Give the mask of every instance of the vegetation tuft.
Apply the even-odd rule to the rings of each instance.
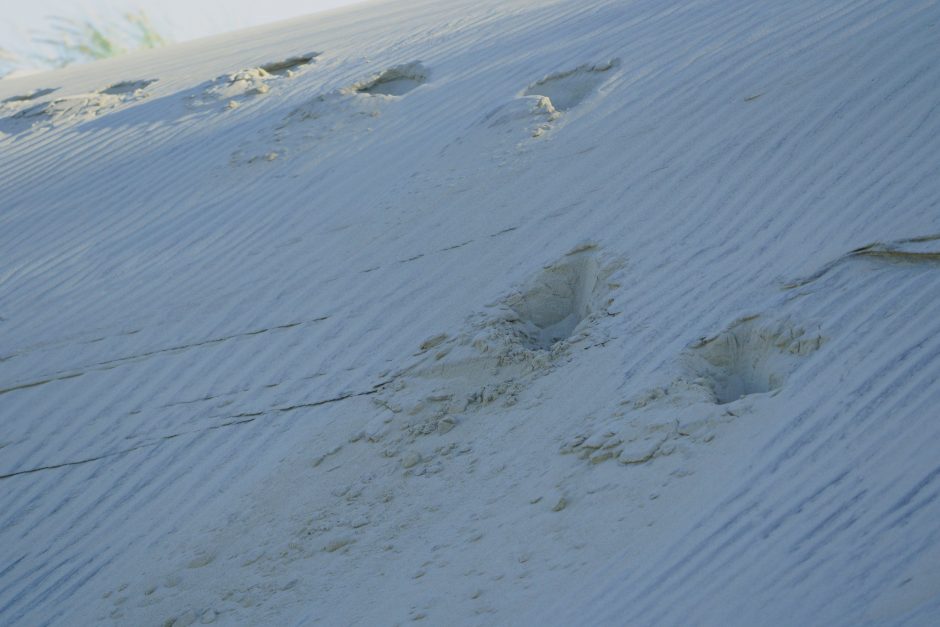
[[[168,38],[159,32],[143,10],[123,13],[115,19],[97,21],[59,17],[49,17],[46,31],[33,35],[32,41],[39,52],[19,53],[0,47],[0,77],[15,70],[53,68],[114,57],[134,50],[159,47],[169,42]]]

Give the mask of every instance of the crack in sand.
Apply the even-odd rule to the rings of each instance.
[[[82,465],[102,460],[125,455],[146,448],[152,448],[166,441],[187,435],[193,435],[223,428],[251,423],[261,416],[277,413],[286,413],[300,409],[317,407],[363,396],[373,395],[380,391],[389,382],[383,382],[375,385],[371,390],[360,392],[352,392],[331,398],[313,402],[274,408],[264,411],[238,414],[230,416],[230,421],[200,429],[176,433],[159,437],[156,441],[142,443],[132,447],[84,459],[47,465],[0,475],[0,481],[18,476],[67,467]]]
[[[831,270],[846,261],[861,257],[866,257],[889,261],[915,263],[935,263],[940,262],[940,250],[908,250],[904,247],[917,248],[911,245],[928,243],[940,240],[940,234],[935,234],[898,240],[886,243],[880,242],[875,242],[853,250],[824,265],[821,269],[812,274],[783,285],[783,289],[793,289],[804,286],[819,279]]]
[[[86,371],[78,371],[41,380],[26,383],[0,389],[0,395],[19,390],[36,387],[53,382],[75,378],[83,375],[90,371],[98,371],[109,370],[128,363],[133,363],[156,355],[176,353],[191,349],[218,344],[235,339],[239,339],[279,330],[283,330],[327,320],[330,316],[323,316],[317,318],[260,329],[194,343],[166,348],[91,364]]]

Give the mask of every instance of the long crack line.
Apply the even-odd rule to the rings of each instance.
[[[381,390],[388,382],[383,382],[364,392],[353,392],[336,397],[308,403],[276,408],[260,412],[245,413],[229,416],[229,421],[201,429],[161,436],[158,440],[137,445],[128,449],[124,449],[85,459],[42,466],[4,474],[0,474],[0,481],[18,476],[67,467],[82,465],[106,459],[125,455],[143,449],[157,446],[165,441],[188,435],[193,435],[223,428],[251,423],[263,416],[278,413],[284,413],[300,409],[317,407],[338,402],[357,397],[372,395]]]

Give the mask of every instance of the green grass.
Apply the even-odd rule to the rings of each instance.
[[[39,68],[55,68],[119,56],[134,50],[159,47],[170,41],[155,27],[144,11],[138,10],[121,14],[117,17],[105,20],[78,19],[62,17],[49,17],[46,30],[33,36],[34,51],[20,53],[0,48],[0,76],[18,69]]]

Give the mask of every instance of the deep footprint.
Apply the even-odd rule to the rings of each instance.
[[[560,261],[544,269],[525,290],[511,296],[506,303],[518,317],[514,323],[517,332],[523,339],[524,346],[530,350],[551,350],[553,346],[571,337],[582,322],[592,316],[605,312],[610,289],[606,282],[614,267],[602,268],[598,260],[596,248],[590,247],[568,254]]]
[[[489,311],[471,317],[464,330],[454,337],[444,332],[429,338],[421,344],[412,364],[389,376],[373,398],[380,412],[354,439],[374,442],[385,441],[398,451],[421,437],[447,434],[474,413],[494,404],[505,407],[513,405],[531,382],[555,368],[577,343],[589,339],[600,339],[606,331],[601,319],[610,316],[611,293],[618,285],[611,282],[614,273],[625,265],[622,260],[605,255],[593,243],[576,248],[551,265],[544,267],[528,285],[504,298]]]
[[[720,334],[700,340],[692,345],[687,355],[687,363],[692,375],[696,377],[710,389],[717,404],[728,404],[749,395],[771,392],[782,387],[791,373],[801,364],[803,359],[821,346],[824,338],[816,331],[810,331],[787,320],[770,322],[755,316],[737,321]]]

